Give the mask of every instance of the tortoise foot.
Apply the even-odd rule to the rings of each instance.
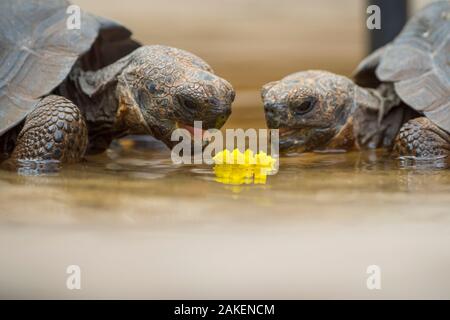
[[[432,159],[444,157],[450,155],[450,135],[445,131],[438,127],[428,119],[424,117],[420,117],[411,120],[404,124],[397,135],[394,146],[394,152],[401,157],[408,157],[418,159]]]
[[[70,163],[77,162],[81,160],[85,152],[88,140],[87,129],[85,121],[78,107],[69,100],[60,96],[50,95],[41,100],[37,108],[30,113],[27,117],[24,125],[18,137],[17,143],[10,160],[15,162],[23,160],[26,161],[38,161],[55,160],[61,163]]]

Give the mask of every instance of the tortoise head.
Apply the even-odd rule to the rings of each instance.
[[[343,149],[344,145],[351,144],[351,132],[342,132],[351,130],[351,117],[354,107],[353,90],[355,85],[347,78],[323,71],[306,71],[290,75],[279,81],[272,82],[263,86],[261,95],[263,100],[267,126],[272,129],[280,129],[280,152],[301,152],[331,149]]]
[[[136,126],[139,121],[144,129],[139,131],[150,133],[170,147],[178,142],[171,142],[171,133],[177,128],[182,127],[193,133],[194,121],[202,121],[202,129],[220,128],[225,122],[231,113],[231,105],[235,97],[235,93],[231,85],[225,80],[214,74],[210,66],[200,58],[184,50],[163,46],[144,46],[134,51],[127,60],[127,64],[118,76],[119,112],[122,108],[128,111],[130,106],[139,111],[128,117],[129,126]],[[124,112],[130,114],[134,113]]]

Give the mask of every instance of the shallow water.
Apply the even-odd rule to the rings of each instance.
[[[380,151],[375,152],[328,154],[306,154],[281,158],[279,173],[267,177],[266,184],[250,185],[228,185],[216,182],[212,167],[207,165],[172,165],[169,151],[157,144],[150,146],[124,140],[102,155],[88,158],[85,163],[64,167],[59,173],[40,176],[18,174],[14,172],[0,171],[0,297],[44,297],[81,298],[91,297],[178,298],[393,298],[397,297],[422,298],[450,298],[450,196],[450,171],[444,160],[437,164],[401,162]],[[369,291],[366,287],[366,267],[373,264],[380,265],[382,272],[382,290]],[[66,290],[66,267],[72,264],[80,265],[82,272],[82,290]],[[238,127],[243,119],[229,123],[228,127]],[[258,114],[258,109],[252,110],[249,114]],[[246,119],[246,127],[253,123]]]

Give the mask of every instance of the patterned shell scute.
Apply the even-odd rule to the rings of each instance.
[[[431,3],[411,19],[394,42],[386,47],[376,71],[377,77],[382,81],[394,82],[396,92],[404,102],[416,110],[421,112],[437,125],[450,133],[450,1],[439,1]]]
[[[41,97],[48,94],[66,78],[79,56],[89,50],[97,36],[100,24],[94,17],[81,11],[81,29],[68,29],[67,24],[68,14],[67,9],[71,4],[64,0],[0,0],[0,135],[21,121],[30,112],[35,108]]]

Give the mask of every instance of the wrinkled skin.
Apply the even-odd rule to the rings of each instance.
[[[174,130],[181,127],[193,134],[194,121],[202,121],[202,129],[219,128],[224,124],[231,112],[231,105],[235,96],[232,86],[225,80],[214,74],[210,66],[197,56],[179,49],[162,46],[143,46],[111,65],[97,71],[83,71],[80,64],[74,67],[69,77],[56,89],[53,94],[43,98],[34,111],[27,116],[24,122],[0,138],[1,158],[7,159],[12,166],[21,161],[56,160],[64,163],[77,162],[81,160],[85,153],[99,153],[107,149],[112,140],[130,134],[150,134],[164,142],[170,148],[179,141],[171,141],[171,135]]]
[[[150,133],[171,147],[175,142],[170,141],[171,133],[178,127],[191,129],[195,121],[203,121],[203,129],[219,128],[225,123],[231,112],[231,105],[235,96],[232,86],[225,80],[214,74],[210,66],[200,58],[183,50],[162,46],[147,46],[138,49],[127,58],[129,62],[118,77],[118,83],[116,93],[119,97],[119,108],[135,108],[142,114],[142,118],[138,117],[128,119],[119,114],[119,125],[122,120],[130,133]],[[137,128],[138,118],[143,121],[136,132],[132,132],[131,127]]]
[[[268,83],[262,88],[262,96],[268,128],[280,129],[280,151],[287,152],[302,152],[329,149],[351,149],[354,144],[350,136],[351,115],[355,105],[353,97],[354,93],[353,85],[349,79],[326,72],[320,71],[306,71],[290,75],[279,81]],[[340,134],[341,138],[337,139]]]

